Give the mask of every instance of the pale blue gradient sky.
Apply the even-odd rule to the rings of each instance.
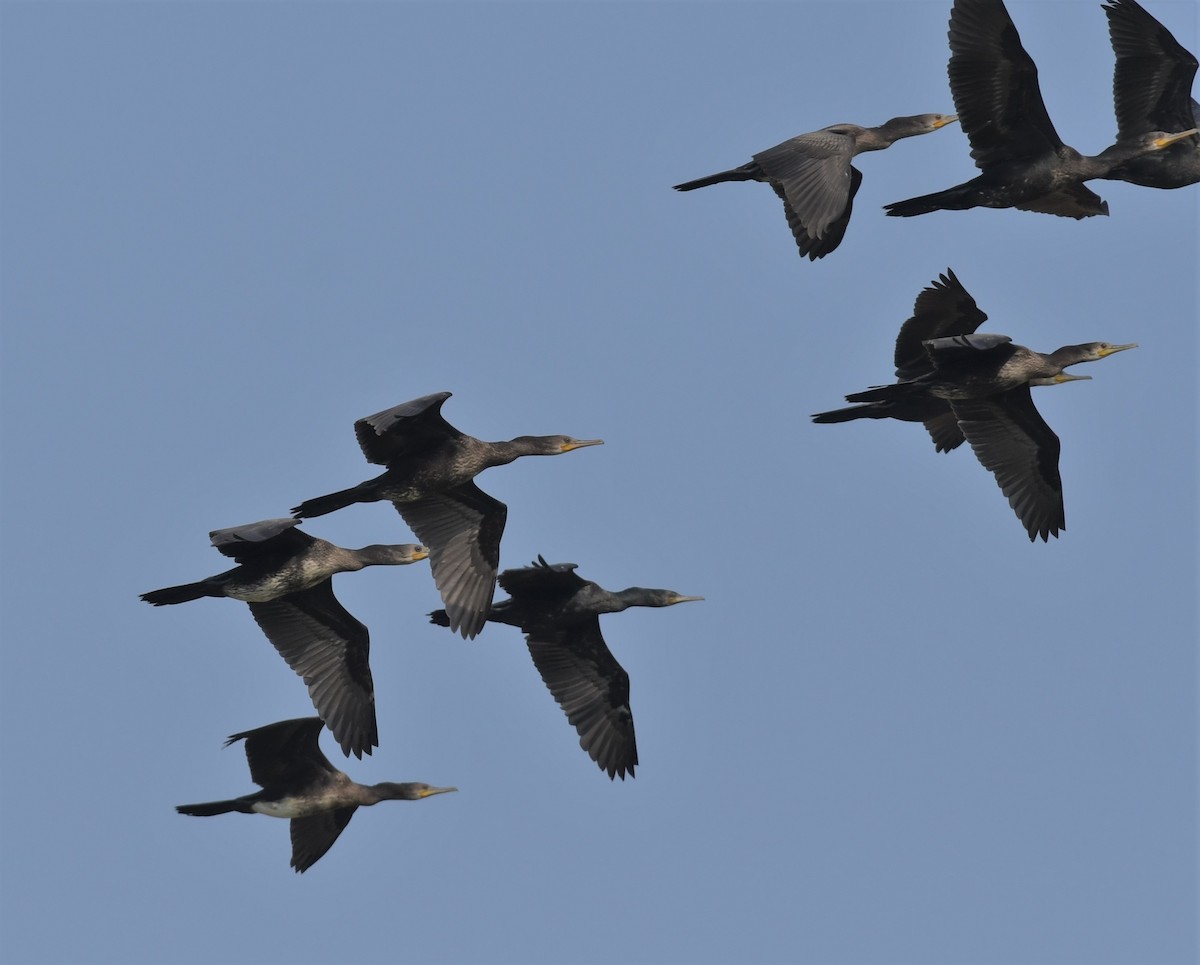
[[[477,963],[1188,963],[1196,951],[1197,193],[1098,183],[1113,215],[1080,223],[1005,210],[886,219],[882,204],[965,181],[975,172],[958,126],[859,159],[865,178],[843,247],[815,265],[797,258],[778,201],[764,184],[729,184],[681,196],[670,185],[739,164],[786,137],[832,123],[954,109],[945,81],[947,3],[29,3],[0,7],[3,146],[3,746],[0,955],[8,963],[418,962]],[[370,760],[344,763],[354,778],[457,784],[459,795],[362,810],[329,855],[303,877],[289,871],[286,824],[261,817],[181,818],[172,805],[251,791],[244,756],[226,734],[311,711],[306,695],[239,603],[211,600],[155,611],[137,593],[219,571],[208,530],[283,514],[297,501],[368,478],[351,423],[391,404],[443,389],[452,423],[484,439],[543,432],[605,438],[607,445],[552,460],[525,459],[479,479],[510,511],[501,565],[568,560],[605,586],[669,586],[706,602],[606,617],[606,639],[630,674],[642,764],[636,780],[613,784],[586,758],[510,627],[467,643],[425,622],[439,600],[424,565],[339,576],[336,593],[371,629],[382,746]],[[1031,546],[994,482],[966,450],[937,456],[919,426],[883,423],[814,427],[808,415],[891,376],[891,344],[917,293],[950,265],[990,318],[986,328],[1042,350],[1085,340],[1139,341],[1141,348],[1087,368],[1094,381],[1038,391],[1038,407],[1061,437],[1068,529],[1060,540]],[[1112,141],[1111,52],[1099,2],[1010,3],[1062,139],[1091,154]],[[412,538],[391,508],[373,504],[310,522],[306,530],[348,546]],[[1186,47],[1200,49],[1193,3],[1148,2]]]

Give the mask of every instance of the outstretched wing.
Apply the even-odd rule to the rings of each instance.
[[[312,866],[330,849],[355,813],[357,806],[351,806],[306,817],[291,819],[290,830],[293,849],[291,865],[298,873],[302,873]]]
[[[467,638],[476,636],[484,625],[494,595],[500,543],[508,510],[503,503],[484,493],[471,481],[456,488],[428,495],[418,500],[393,504],[420,541],[429,547],[431,570],[448,615],[450,628]]]
[[[1055,153],[1063,145],[1051,121],[1040,92],[1036,65],[1025,49],[1002,0],[955,0],[950,17],[949,44],[952,52],[947,70],[960,124],[972,146],[971,154],[982,171],[1009,160],[1029,160]]]
[[[213,546],[225,556],[233,558],[239,563],[263,560],[272,557],[283,559],[290,558],[305,550],[315,542],[314,537],[296,528],[302,520],[290,518],[278,518],[212,531],[209,535]]]
[[[902,324],[896,341],[894,356],[897,379],[910,380],[932,372],[932,367],[922,343],[928,340],[949,336],[973,334],[987,318],[986,314],[979,310],[974,299],[964,288],[952,270],[948,269],[920,293],[915,300],[913,315]]]
[[[575,572],[578,564],[570,563],[549,564],[540,556],[531,566],[504,570],[499,577],[499,585],[519,602],[546,601],[572,596],[588,583]]]
[[[440,392],[412,400],[355,421],[355,433],[364,455],[370,463],[387,465],[396,460],[418,454],[462,434],[442,417],[441,405],[451,396],[451,392]]]
[[[320,750],[318,738],[325,723],[318,716],[282,721],[232,735],[226,740],[226,746],[238,740],[245,740],[245,750],[252,780],[260,786],[308,786],[319,782],[328,774],[337,771]]]
[[[629,677],[609,650],[601,634],[598,617],[594,617],[562,630],[532,630],[525,635],[530,654],[543,680],[579,735],[580,745],[610,778],[632,776],[638,761],[633,721],[629,701]]]
[[[998,484],[1032,540],[1039,536],[1045,541],[1065,528],[1065,514],[1059,470],[1060,441],[1035,408],[1027,385],[988,399],[976,400],[955,400],[952,404],[962,431],[982,465],[995,475]]]
[[[1111,0],[1104,8],[1115,58],[1113,93],[1119,140],[1124,140],[1155,131],[1179,132],[1196,126],[1197,105],[1190,95],[1198,64],[1196,57],[1180,44],[1168,30],[1134,0]]]
[[[833,250],[840,243],[850,217],[853,198],[861,182],[861,174],[850,163],[854,153],[854,139],[849,135],[826,130],[799,135],[756,155],[754,159],[784,204],[789,225],[802,254],[814,260]]]
[[[331,581],[327,580],[311,588],[293,593],[272,601],[247,603],[253,615],[265,634],[291,668],[303,677],[315,707],[346,754],[369,754],[378,743],[373,684],[369,663],[369,636],[367,628],[347,611],[334,596]]]

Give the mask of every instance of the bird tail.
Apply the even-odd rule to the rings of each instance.
[[[925,391],[924,386],[918,386],[915,382],[901,382],[880,386],[874,386],[867,390],[847,395],[845,400],[855,403],[886,403],[904,400]],[[887,413],[881,413],[872,417],[883,418],[888,417]],[[847,410],[835,410],[835,412],[843,412]],[[846,421],[844,420],[828,420],[832,421]]]
[[[813,423],[826,424],[847,422],[865,418],[878,419],[888,418],[888,413],[884,408],[875,405],[863,404],[813,414],[812,419]]]
[[[737,168],[721,172],[702,178],[674,185],[674,189],[680,191],[688,191],[718,183],[753,180],[761,180],[761,171],[756,163],[752,162]]]
[[[245,813],[254,813],[250,803],[242,799],[233,799],[229,800],[180,805],[176,807],[177,813],[194,816],[213,816],[221,814],[234,812]]]
[[[155,606],[178,604],[210,596],[219,597],[224,595],[219,588],[209,581],[198,582],[165,588],[141,594],[140,599]]]
[[[912,198],[889,204],[884,206],[888,216],[901,217],[917,216],[939,210],[963,210],[974,205],[964,203],[964,200],[956,190],[949,190]]]
[[[317,517],[328,514],[359,502],[374,501],[379,497],[366,497],[360,485],[351,488],[306,500],[291,510],[292,515],[298,519]]]
[[[430,622],[435,625],[448,628],[450,625],[449,617],[446,610],[441,609],[433,611],[429,614]]]

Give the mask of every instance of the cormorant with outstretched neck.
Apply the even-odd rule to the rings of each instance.
[[[1167,29],[1134,0],[1110,0],[1104,8],[1108,21],[1111,42],[1116,59],[1113,82],[1113,93],[1119,141],[1131,139],[1155,130],[1178,130],[1200,127],[1200,104],[1190,95],[1198,64],[1196,57],[1181,45]],[[1200,182],[1200,135],[1194,134],[1160,151],[1123,162],[1108,176],[1139,185],[1165,189],[1176,188]]]
[[[902,326],[896,341],[894,357],[898,381],[911,381],[931,376],[934,368],[924,344],[931,339],[973,334],[987,318],[950,269],[949,269],[916,297],[913,315]],[[815,423],[837,423],[865,419],[893,419],[924,424],[939,452],[949,452],[963,443],[964,437],[949,401],[927,390],[898,392],[891,397],[815,414],[811,417]],[[1096,342],[1064,348],[1075,350],[1065,365],[1098,360],[1114,353],[1137,346]],[[1070,376],[1064,379],[1055,375],[1030,380],[1029,385],[1050,385],[1088,377]]]
[[[791,138],[754,156],[752,161],[740,167],[674,186],[675,190],[688,191],[720,182],[753,180],[768,183],[783,202],[785,214],[801,256],[816,260],[835,250],[842,240],[852,213],[853,199],[861,184],[862,173],[851,164],[851,159],[861,153],[886,149],[899,139],[931,132],[955,121],[954,115],[924,114],[915,116],[895,117],[876,127],[864,127],[853,124],[838,124]]]
[[[388,467],[385,473],[349,489],[307,500],[292,510],[297,518],[320,516],[355,503],[390,500],[419,539],[428,545],[433,576],[449,615],[450,626],[465,638],[474,637],[483,625],[494,593],[500,543],[507,515],[506,505],[481,491],[472,480],[488,467],[505,465],[522,456],[559,454],[602,443],[602,439],[583,440],[563,435],[518,437],[506,442],[486,442],[461,433],[443,418],[440,407],[452,393],[442,392],[418,398],[356,421],[354,430],[367,461]]]
[[[239,566],[198,582],[142,593],[141,599],[156,606],[177,604],[205,597],[228,597],[246,602],[260,627],[292,669],[303,677],[315,706],[346,754],[362,755],[378,745],[373,684],[369,663],[368,628],[349,613],[334,596],[331,577],[336,573],[355,571],[371,565],[404,565],[426,558],[428,550],[417,544],[371,545],[358,550],[342,548],[298,530],[297,519],[269,520],[210,532],[211,544],[221,553],[236,560]]]
[[[1124,138],[1095,156],[1085,156],[1061,141],[1047,112],[1039,88],[1036,65],[1026,51],[1002,0],[954,0],[950,19],[949,40],[951,51],[948,76],[960,123],[972,146],[971,155],[982,173],[970,181],[939,192],[886,205],[888,215],[907,217],[939,210],[962,210],[976,207],[1015,208],[1079,219],[1108,213],[1108,204],[1084,185],[1085,180],[1110,177],[1123,164],[1165,148],[1196,133],[1192,123],[1173,132],[1146,131]]]
[[[455,787],[436,787],[421,783],[398,783],[358,784],[333,766],[319,748],[319,735],[324,723],[317,717],[282,721],[230,736],[224,746],[243,739],[252,780],[263,789],[236,799],[176,806],[178,813],[195,816],[212,816],[231,812],[257,814],[290,819],[292,847],[291,867],[302,874],[329,850],[360,806],[370,806],[385,800],[420,800],[433,795],[456,791]]]
[[[982,465],[992,473],[1032,541],[1040,536],[1044,540],[1066,528],[1059,468],[1060,441],[1032,404],[1031,386],[1090,378],[1067,374],[1064,368],[1136,347],[1100,342],[1064,346],[1051,353],[1040,353],[1013,343],[1007,335],[967,333],[922,340],[926,361],[907,361],[910,345],[903,330],[897,345],[897,373],[907,379],[846,396],[847,400],[861,405],[813,416],[816,422],[840,422],[860,418],[898,418],[908,421],[925,421],[939,450],[953,449],[959,437],[951,432],[941,407],[949,407],[959,434],[969,442]],[[952,275],[943,277],[934,299],[957,298],[964,325],[977,327],[985,318]],[[945,320],[956,316],[951,312],[940,315]],[[929,324],[928,318],[909,332]]]
[[[493,606],[486,617],[490,621],[516,626],[525,633],[529,652],[547,687],[579,734],[581,746],[610,778],[632,776],[638,760],[630,703],[628,675],[609,650],[600,631],[599,615],[623,611],[632,606],[660,607],[704,599],[669,590],[634,587],[612,592],[575,574],[576,563],[549,564],[540,556],[530,567],[505,570],[499,577],[500,586],[512,597]],[[430,613],[432,623],[442,626],[450,625],[445,610]]]

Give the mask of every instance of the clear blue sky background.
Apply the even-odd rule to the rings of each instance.
[[[1197,188],[1169,192],[1098,182],[1113,215],[1080,223],[1007,210],[886,219],[882,204],[953,185],[976,173],[957,125],[859,160],[865,177],[845,244],[822,263],[798,259],[777,200],[766,185],[733,183],[681,196],[670,185],[739,164],[786,137],[833,123],[954,110],[946,81],[948,3],[3,3],[3,102],[3,745],[0,956],[8,963],[1140,963],[1192,963],[1196,950]],[[303,877],[290,872],[287,825],[263,817],[183,818],[172,806],[252,791],[242,750],[220,748],[228,733],[311,712],[306,693],[239,604],[214,599],[156,611],[136,594],[221,570],[208,530],[283,514],[298,501],[369,477],[351,429],[360,416],[441,389],[453,424],[484,439],[557,432],[606,439],[606,446],[488,471],[479,483],[510,507],[501,565],[523,566],[540,553],[610,587],[662,585],[707,602],[606,617],[604,634],[630,674],[642,765],[635,780],[611,784],[584,755],[512,628],[494,627],[470,644],[425,621],[439,601],[425,565],[339,576],[336,593],[371,629],[382,747],[367,761],[337,759],[354,778],[457,784],[460,794],[362,810],[329,855]],[[918,425],[811,425],[809,415],[892,375],[892,343],[918,292],[949,265],[991,317],[985,328],[1042,350],[1086,340],[1139,341],[1141,348],[1086,368],[1093,381],[1037,391],[1038,407],[1061,437],[1068,529],[1061,539],[1031,546],[992,479],[966,450],[938,456]],[[1112,142],[1111,51],[1099,2],[1010,3],[1062,139],[1091,154]],[[366,504],[305,525],[344,546],[412,539],[390,507]],[[1147,0],[1185,46],[1200,49],[1193,3]]]

